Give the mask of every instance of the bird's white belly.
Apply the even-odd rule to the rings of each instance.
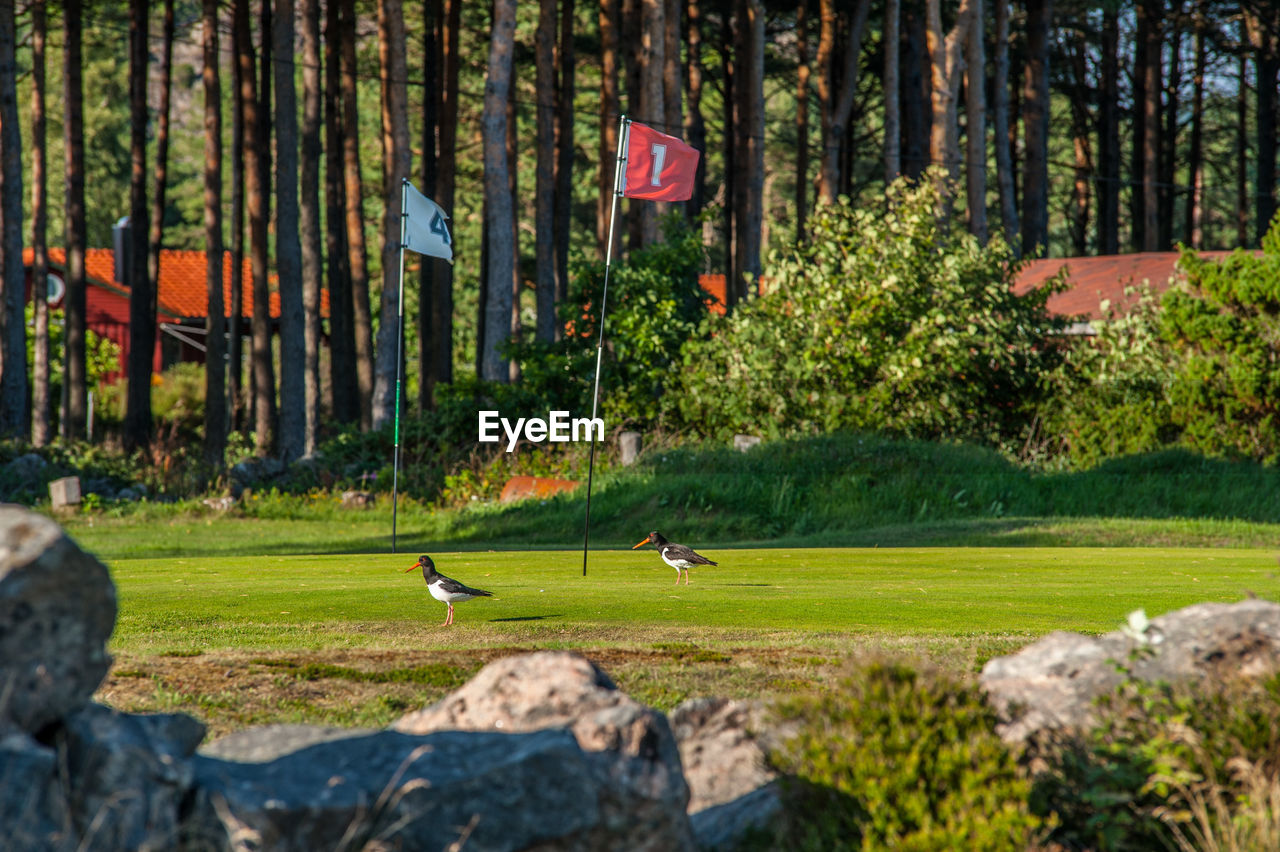
[[[684,559],[673,559],[668,557],[666,552],[664,549],[661,553],[661,557],[666,564],[678,570],[687,570],[694,564]]]
[[[470,594],[462,592],[450,592],[445,590],[441,584],[432,584],[428,587],[431,595],[436,599],[442,602],[449,603],[455,603],[467,601],[475,597]]]

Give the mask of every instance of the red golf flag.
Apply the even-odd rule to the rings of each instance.
[[[632,121],[629,125],[625,179],[622,193],[625,197],[659,201],[686,201],[692,196],[699,152],[679,139],[659,132],[643,124]]]

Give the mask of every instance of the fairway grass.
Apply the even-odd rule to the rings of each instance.
[[[906,548],[702,549],[721,565],[693,571],[690,585],[674,585],[675,574],[652,550],[592,552],[585,578],[580,551],[433,552],[440,571],[495,595],[458,605],[455,626],[444,628],[445,607],[430,597],[408,554],[113,559],[108,563],[118,588],[119,616],[110,648],[117,662],[98,699],[130,711],[179,710],[201,717],[217,733],[264,722],[295,721],[348,725],[381,725],[450,691],[490,660],[513,652],[571,648],[599,661],[628,693],[663,710],[696,695],[760,696],[823,687],[851,659],[870,654],[900,655],[972,674],[992,655],[1008,653],[1055,629],[1099,633],[1118,628],[1130,611],[1141,608],[1151,617],[1194,603],[1280,595],[1274,550],[1246,548]]]

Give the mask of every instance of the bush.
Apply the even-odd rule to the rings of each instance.
[[[664,240],[634,252],[612,265],[606,313],[605,355],[601,370],[600,413],[612,427],[650,424],[659,416],[663,394],[675,384],[682,344],[697,335],[711,299],[697,282],[704,255],[699,232],[692,231],[680,216],[673,214],[663,222]],[[566,335],[554,343],[527,342],[514,345],[511,352],[521,366],[521,387],[539,402],[530,411],[567,410],[578,416],[588,416],[591,410],[591,393],[599,331],[599,300],[604,284],[604,263],[582,261],[575,266],[567,299],[560,306],[560,319]]]
[[[859,209],[845,201],[816,208],[810,220],[810,239],[797,249],[770,255],[765,272],[771,292],[723,318],[708,319],[708,332],[685,345],[679,393],[667,395],[668,405],[683,423],[707,436],[724,438],[737,431],[776,436],[848,429],[875,429],[918,438],[958,437],[997,445],[1023,432],[1041,392],[1040,379],[1061,357],[1050,341],[1064,326],[1045,309],[1052,287],[1019,296],[1011,290],[1016,267],[1009,249],[996,237],[984,248],[969,234],[945,227],[938,212],[944,199],[939,173],[916,184],[898,180],[889,189],[884,209]]]
[[[776,839],[777,847],[797,850],[896,849],[925,850],[1022,850],[1035,841],[1042,824],[1026,804],[1031,784],[1020,775],[1014,756],[995,733],[996,715],[978,686],[893,663],[873,663],[853,672],[828,693],[790,700],[779,711],[801,728],[774,756],[775,767],[785,774],[782,834]]]
[[[1073,737],[1048,738],[1035,746],[1036,756],[1047,767],[1035,780],[1031,802],[1036,813],[1053,816],[1057,824],[1049,839],[1068,849],[1088,849],[1109,852],[1188,848],[1188,838],[1198,837],[1195,848],[1276,848],[1272,845],[1205,843],[1206,838],[1246,837],[1261,829],[1274,833],[1280,820],[1276,801],[1259,792],[1280,789],[1280,676],[1263,681],[1174,687],[1129,679],[1100,704],[1100,723],[1088,733]]]

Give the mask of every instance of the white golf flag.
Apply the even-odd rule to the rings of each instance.
[[[453,255],[451,238],[447,224],[448,216],[438,205],[414,188],[407,180],[403,185],[405,197],[404,247],[420,254],[443,258],[452,262]]]

